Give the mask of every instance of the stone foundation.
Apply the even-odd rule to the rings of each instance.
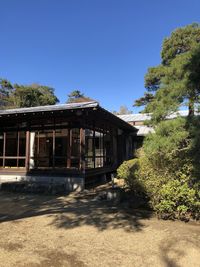
[[[57,177],[45,176],[30,176],[10,175],[0,175],[0,188],[5,184],[12,184],[12,183],[16,185],[19,184],[34,185],[35,189],[37,187],[52,188],[52,191],[62,187],[64,192],[80,191],[84,190],[85,181],[84,178],[78,177],[63,177],[55,176]]]

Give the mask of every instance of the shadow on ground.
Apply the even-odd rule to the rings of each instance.
[[[51,224],[59,228],[72,228],[84,225],[88,225],[95,226],[99,230],[122,228],[127,231],[141,231],[144,226],[141,219],[148,219],[152,217],[152,213],[150,211],[140,210],[129,210],[126,205],[114,204],[113,202],[96,200],[97,192],[90,190],[85,193],[72,193],[67,196],[50,196],[30,194],[0,192],[0,223],[10,221],[14,221],[32,217],[46,215],[52,217],[52,222]]]
[[[162,262],[163,261],[167,267],[181,267],[181,264],[179,263],[182,258],[186,257],[186,254],[187,250],[185,244],[187,244],[187,247],[192,248],[194,248],[199,251],[200,249],[200,245],[198,240],[194,240],[190,238],[182,237],[178,238],[176,238],[168,240],[167,239],[164,245],[163,243],[160,247],[161,255]],[[193,250],[193,257],[195,256]]]

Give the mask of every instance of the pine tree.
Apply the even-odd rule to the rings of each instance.
[[[178,28],[172,33],[170,37],[164,40],[161,53],[162,61],[158,66],[149,68],[145,78],[145,87],[147,90],[142,98],[135,101],[134,106],[144,106],[144,112],[152,113],[152,119],[154,122],[158,122],[166,118],[167,116],[176,111],[183,106],[188,106],[188,116],[193,116],[194,114],[195,108],[199,106],[200,92],[200,80],[199,76],[200,62],[200,25],[195,23],[182,28]]]

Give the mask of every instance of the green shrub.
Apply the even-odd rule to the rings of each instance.
[[[123,162],[117,170],[117,176],[119,179],[123,179],[126,187],[131,191],[137,194],[140,194],[145,192],[145,191],[141,182],[139,179],[139,177],[138,172],[140,168],[140,164],[138,159],[131,159],[133,160],[125,161]]]
[[[138,160],[136,159],[132,159],[128,161],[124,161],[117,170],[117,177],[120,179],[124,179],[125,181],[131,177],[134,173],[132,173],[136,171],[134,170],[138,170]]]
[[[118,178],[123,179],[127,188],[135,194],[143,194],[147,195],[151,206],[161,218],[171,218],[188,219],[189,217],[198,218],[200,217],[200,186],[198,169],[195,164],[196,164],[194,141],[187,127],[187,121],[183,118],[178,118],[174,120],[162,122],[157,126],[154,134],[150,134],[146,139],[143,147],[137,154],[138,158],[124,162],[117,170]],[[196,151],[200,151],[198,147]]]
[[[164,185],[162,187],[159,191],[159,197],[158,204],[156,204],[154,208],[155,208],[156,212],[162,217],[163,213],[166,217],[167,214],[170,218],[183,218],[187,215],[188,211],[190,213],[196,214],[195,213],[197,210],[197,201],[196,192],[194,189],[190,188],[189,187],[187,183],[183,183],[183,185],[180,181],[176,180],[171,180],[173,181],[170,181]]]

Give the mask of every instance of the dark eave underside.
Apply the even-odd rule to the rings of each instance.
[[[13,116],[17,117],[21,115],[36,114],[48,114],[49,112],[54,113],[65,111],[71,111],[79,109],[83,110],[84,109],[94,110],[94,111],[99,113],[101,116],[102,121],[106,118],[112,123],[123,129],[125,129],[131,132],[137,132],[137,129],[115,115],[99,106],[99,103],[94,101],[90,101],[92,102],[73,103],[65,104],[54,105],[42,106],[26,108],[9,109],[5,110],[0,110],[0,118],[12,117]]]

